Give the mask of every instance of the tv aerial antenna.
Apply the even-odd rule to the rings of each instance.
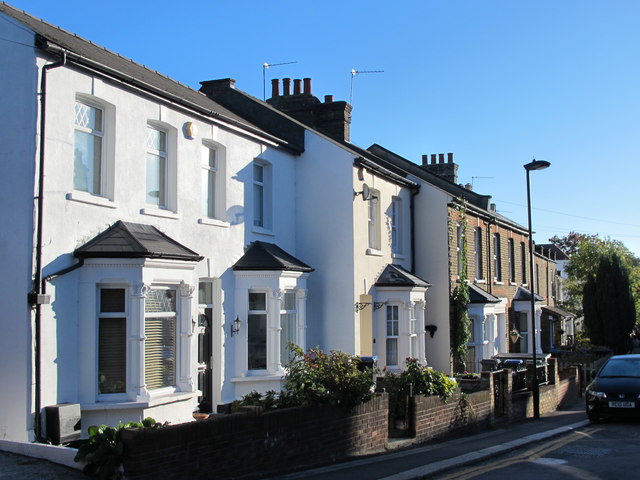
[[[472,176],[471,178],[472,180],[471,185],[473,189],[475,179],[495,179],[495,177],[491,176]]]
[[[298,62],[296,61],[289,61],[291,62],[273,63],[271,64],[267,62],[264,62],[262,67],[263,69],[263,101],[266,101],[266,70],[271,67],[285,65],[294,64]]]
[[[353,91],[354,79],[356,75],[362,74],[383,73],[384,73],[384,70],[360,70],[352,69],[351,72],[350,94],[350,98],[349,102],[352,106],[353,104]]]

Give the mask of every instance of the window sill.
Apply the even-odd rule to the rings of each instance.
[[[366,251],[366,255],[374,256],[378,256],[379,257],[383,256],[383,252],[380,250],[372,248],[368,248]]]
[[[169,210],[162,209],[158,208],[148,207],[140,210],[140,214],[164,218],[179,219],[180,217],[178,214]]]
[[[479,284],[486,284],[486,280],[484,279],[476,279],[475,278],[474,283]]]
[[[264,375],[257,374],[251,373],[246,376],[242,377],[235,377],[231,379],[232,384],[233,383],[259,382],[276,381],[282,380],[284,376],[284,372],[281,374],[277,375],[265,373]]]
[[[500,281],[494,280],[493,284],[496,285],[504,285],[504,282]]]
[[[98,401],[94,403],[85,403],[81,404],[81,410],[88,411],[115,410],[142,408],[146,408],[190,400],[197,396],[197,392],[179,392],[160,396],[144,401],[116,401],[112,402],[106,401]]]
[[[517,286],[517,283],[513,281],[510,281],[509,284],[511,286]]]
[[[272,230],[261,227],[255,226],[252,228],[252,232],[258,234],[274,237],[275,235]]]
[[[198,218],[197,222],[199,224],[213,226],[224,228],[229,228],[231,223],[212,218]]]
[[[118,207],[113,201],[107,198],[90,194],[86,192],[76,191],[74,192],[70,192],[65,195],[66,199],[72,201],[114,209]]]

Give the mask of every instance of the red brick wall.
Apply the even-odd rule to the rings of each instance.
[[[302,407],[262,413],[258,410],[245,413],[215,416],[206,420],[152,429],[127,430],[123,432],[125,473],[128,479],[178,479],[231,478],[258,473],[263,474],[329,462],[348,456],[384,451],[387,440],[388,426],[387,422],[388,396],[383,394],[349,412],[336,407]]]
[[[410,406],[410,435],[420,442],[436,438],[451,433],[456,430],[488,425],[492,420],[493,414],[493,406],[490,389],[466,395],[457,392],[446,404],[438,396],[417,396],[411,398]],[[466,398],[466,402],[460,399]]]

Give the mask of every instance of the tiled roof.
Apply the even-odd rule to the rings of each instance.
[[[0,2],[0,12],[18,21],[41,37],[35,40],[39,47],[44,49],[49,44],[57,45],[69,53],[69,58],[81,64],[99,65],[96,69],[102,73],[114,76],[127,83],[135,85],[143,89],[147,88],[178,102],[182,102],[185,107],[194,107],[200,110],[202,114],[225,121],[257,131],[259,129],[231,111],[201,93],[166,76],[78,36],[30,15],[3,2]]]
[[[531,293],[529,290],[519,286],[513,299],[515,301],[530,301],[531,299]],[[535,301],[544,301],[543,297],[537,294],[535,294]]]
[[[291,255],[275,244],[258,241],[254,241],[248,248],[245,253],[233,266],[233,270],[240,271],[252,270],[273,271],[288,271],[311,272],[315,270]]]
[[[486,291],[473,283],[469,283],[470,303],[478,304],[495,303],[499,303],[500,299],[492,294]]]
[[[388,264],[378,278],[375,284],[377,286],[408,287],[431,287],[430,283],[413,274],[401,266],[400,265]]]
[[[570,312],[558,307],[545,306],[541,308],[543,311],[547,311],[560,316],[563,317],[576,317],[576,315]]]
[[[159,258],[192,261],[200,261],[203,257],[179,243],[163,233],[155,227],[148,225],[118,221],[106,230],[75,250],[74,256],[82,258]]]

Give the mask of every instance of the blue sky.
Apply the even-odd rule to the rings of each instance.
[[[188,2],[112,0],[98,4],[73,0],[9,0],[12,5],[158,71],[196,89],[202,80],[233,77],[238,88],[262,99],[262,63],[297,62],[267,69],[267,96],[271,78],[312,78],[315,96],[334,95],[337,100],[350,100],[351,69],[385,71],[354,76],[352,142],[362,147],[379,144],[417,163],[423,154],[454,152],[460,183],[473,183],[475,191],[492,196],[499,212],[526,226],[526,189],[524,165],[534,158],[552,162],[549,169],[532,173],[534,239],[542,244],[555,234],[564,236],[571,230],[619,240],[640,257],[640,221],[636,198],[640,169],[640,2],[633,0],[516,0],[399,0],[395,2],[372,0],[277,1],[237,0],[231,2],[195,0]]]

